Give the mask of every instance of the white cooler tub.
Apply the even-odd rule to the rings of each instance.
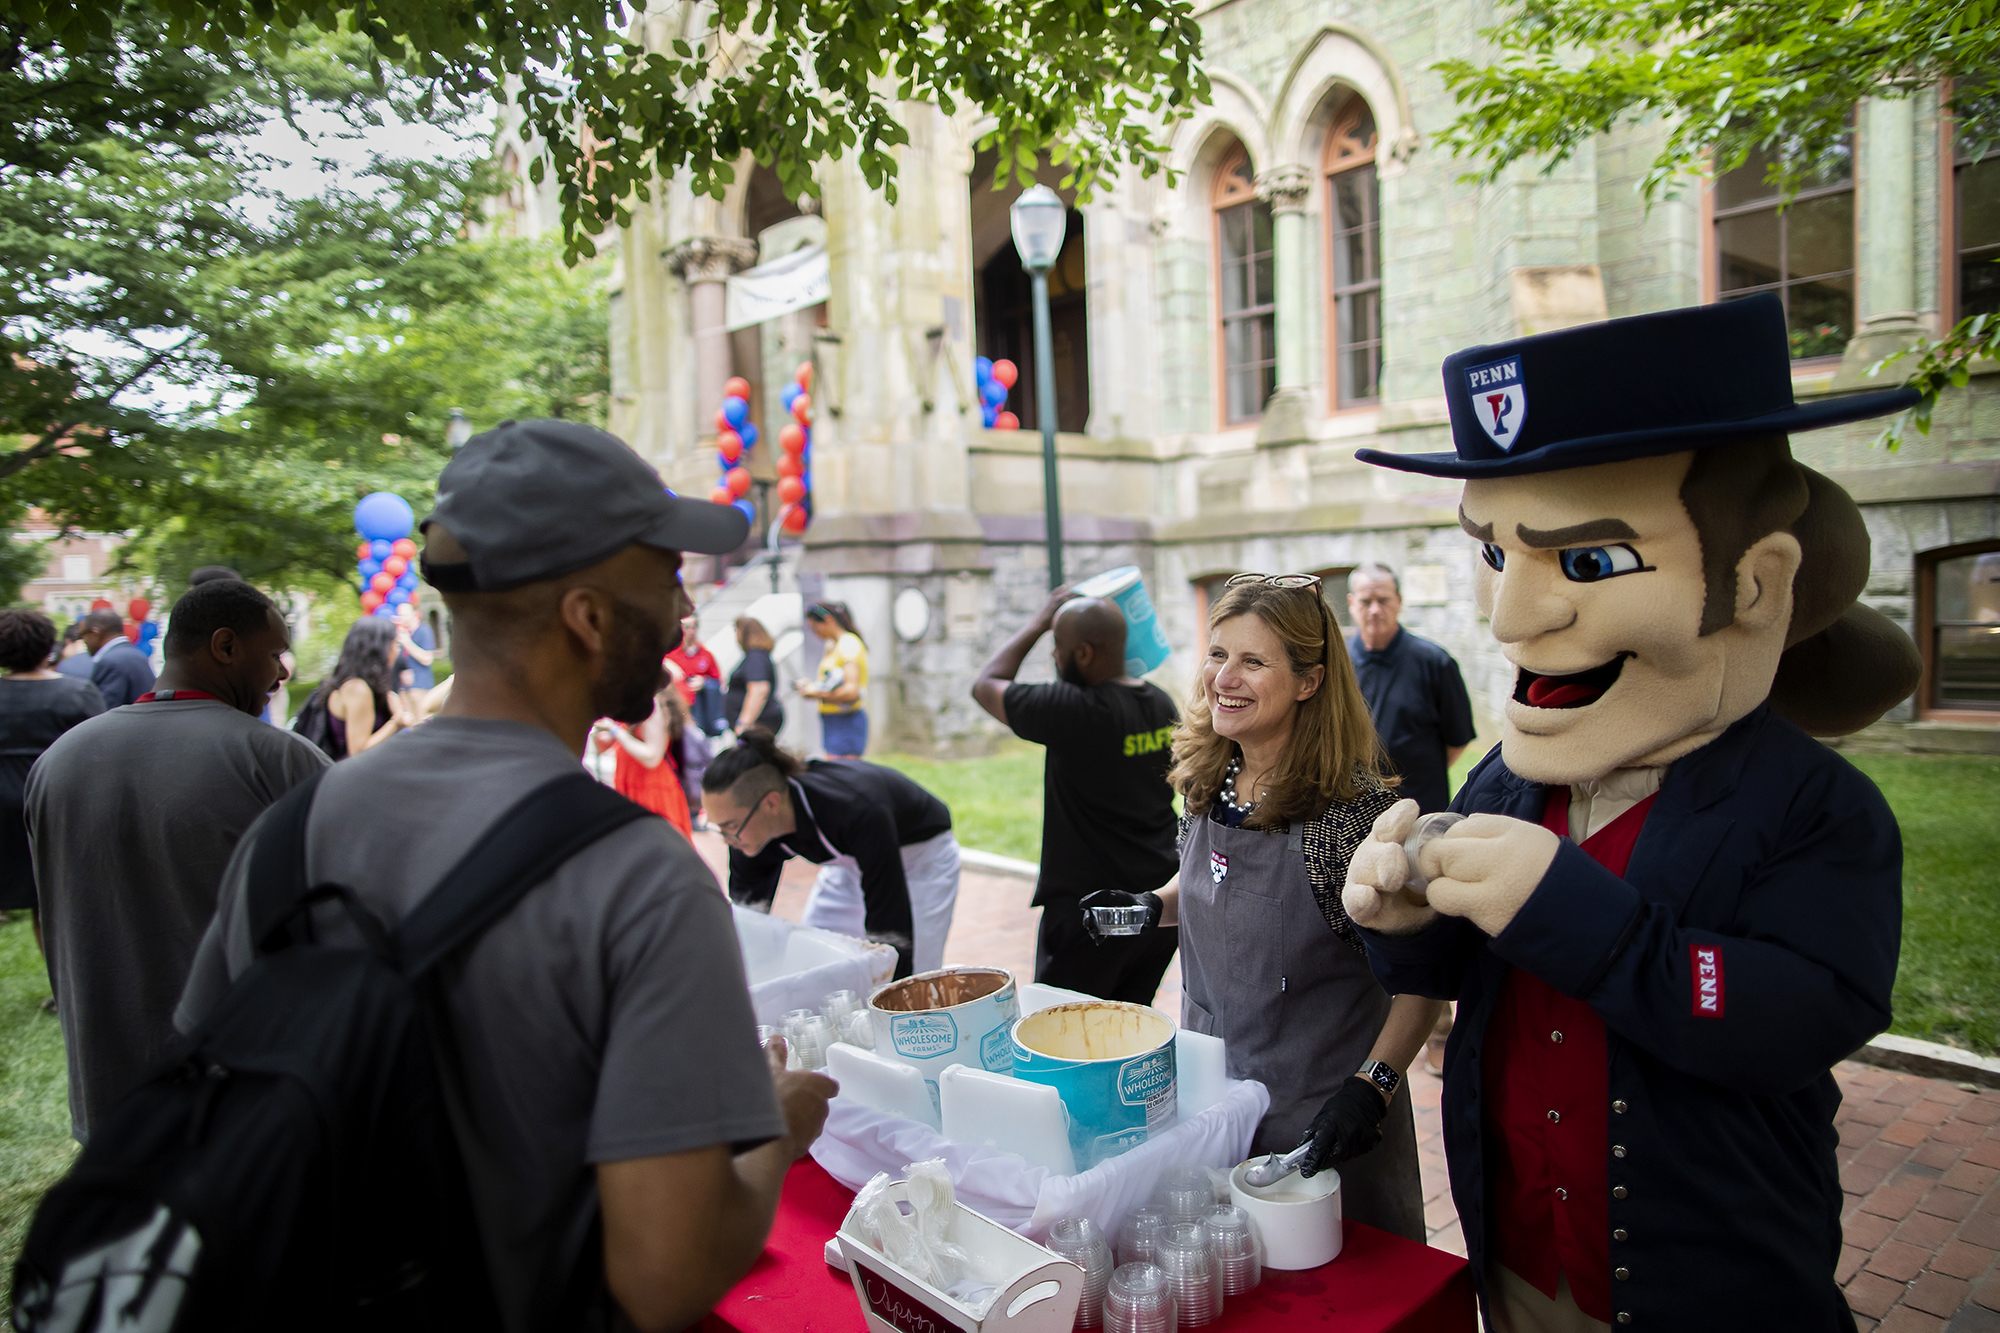
[[[846,988],[864,996],[894,973],[896,954],[890,947],[780,919],[732,904],[736,930],[757,1023],[780,1027],[784,1013],[799,1008],[818,1010],[825,995]]]

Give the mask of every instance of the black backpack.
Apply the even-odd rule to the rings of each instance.
[[[337,753],[331,729],[326,687],[322,684],[310,693],[291,722],[291,730],[315,745],[330,758],[336,761],[349,757],[344,753]]]
[[[106,1330],[427,1330],[498,1327],[448,1102],[462,1084],[438,1072],[456,1053],[434,975],[437,965],[476,937],[580,849],[648,812],[581,772],[542,785],[511,808],[391,934],[345,886],[306,884],[303,836],[317,778],[296,788],[259,818],[246,906],[257,956],[174,1055],[95,1124],[78,1162],[39,1205],[15,1273],[13,1322],[24,1333]],[[569,1261],[563,1328],[606,1323],[600,1232]],[[315,942],[308,906],[330,899],[343,905],[369,947],[332,947]]]

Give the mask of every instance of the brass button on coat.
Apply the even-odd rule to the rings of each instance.
[[[1613,1145],[1612,1151],[1615,1158],[1625,1158],[1627,1154],[1625,1147],[1621,1145]]]
[[[1551,1032],[1551,1040],[1556,1044],[1561,1044],[1564,1040],[1564,1035],[1559,1029]]]
[[[1627,1103],[1621,1099],[1612,1101],[1612,1108],[1615,1113],[1624,1114],[1628,1108]]]
[[[1627,1231],[1623,1228],[1615,1228],[1612,1233],[1613,1239],[1621,1242],[1627,1240]]]
[[[1616,1322],[1621,1325],[1628,1325],[1632,1323],[1632,1316],[1630,1312],[1620,1311],[1615,1316]]]
[[[1627,1189],[1624,1185],[1613,1186],[1612,1193],[1613,1197],[1620,1200],[1627,1198]]]
[[[1553,1123],[1560,1123],[1560,1112],[1551,1109],[1548,1113],[1548,1119]]]
[[[1628,1269],[1624,1267],[1619,1267],[1614,1269],[1613,1274],[1616,1279],[1621,1281],[1628,1280],[1630,1275]]]
[[[1566,1201],[1568,1196],[1566,1188],[1561,1187],[1557,1187],[1554,1192],[1558,1201]]]

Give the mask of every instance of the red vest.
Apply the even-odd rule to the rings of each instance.
[[[1485,1094],[1495,1259],[1553,1300],[1560,1275],[1567,1272],[1572,1295],[1582,1313],[1609,1324],[1611,1318],[1608,1199],[1608,1057],[1604,1026],[1589,1004],[1562,994],[1528,972],[1510,968],[1488,1028],[1485,1051]],[[1654,798],[1649,796],[1582,843],[1582,851],[1621,878]],[[1542,824],[1560,836],[1568,834],[1569,789],[1550,787]]]

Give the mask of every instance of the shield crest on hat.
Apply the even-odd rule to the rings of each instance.
[[[1528,409],[1520,356],[1513,357],[1471,368],[1465,372],[1474,414],[1483,431],[1503,450],[1511,450],[1517,442]]]

